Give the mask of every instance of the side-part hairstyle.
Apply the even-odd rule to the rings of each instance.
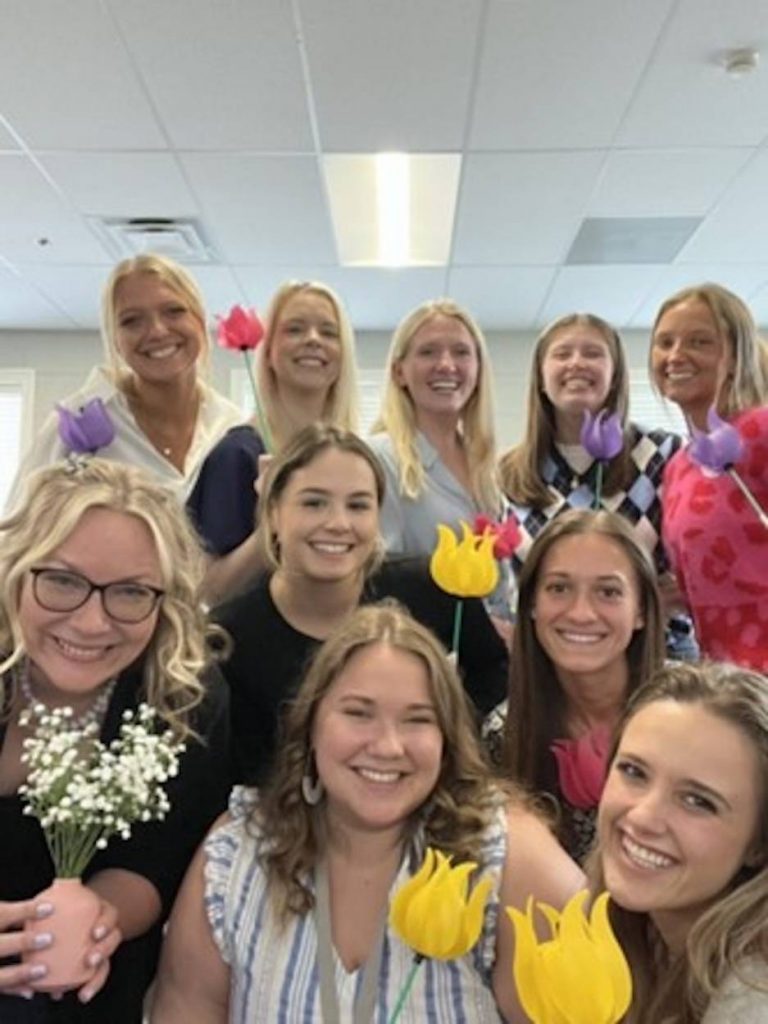
[[[443,740],[443,759],[439,778],[430,797],[405,826],[405,836],[423,822],[426,842],[459,859],[480,860],[482,834],[499,803],[499,791],[491,783],[479,749],[473,714],[455,668],[435,636],[392,601],[358,608],[318,651],[285,720],[278,761],[270,785],[263,792],[254,817],[265,840],[264,862],[278,915],[286,920],[291,914],[303,915],[313,907],[313,897],[306,880],[322,853],[326,837],[324,801],[311,808],[302,800],[301,783],[311,755],[313,731],[319,706],[355,653],[371,645],[386,645],[416,656],[426,668],[431,699]]]
[[[205,343],[199,361],[199,368],[206,371],[210,353],[210,340],[207,327],[208,317],[202,292],[193,277],[183,266],[164,256],[156,254],[144,253],[122,261],[113,268],[102,290],[101,311],[102,336],[107,362],[115,385],[122,389],[133,379],[133,373],[121,355],[117,341],[118,325],[116,315],[116,302],[118,285],[129,276],[141,274],[152,275],[181,298],[201,325]]]
[[[416,333],[425,323],[439,315],[455,318],[466,327],[474,341],[478,359],[478,378],[476,388],[464,407],[460,427],[469,463],[471,490],[481,505],[490,515],[499,514],[501,498],[497,479],[495,425],[491,367],[487,344],[481,329],[469,312],[449,298],[427,301],[409,313],[395,329],[387,359],[384,390],[380,413],[372,429],[372,433],[387,433],[391,439],[398,461],[400,474],[399,484],[401,493],[408,498],[417,499],[425,488],[425,473],[416,447],[417,415],[411,395],[395,378],[395,368],[405,357]]]
[[[608,346],[613,366],[613,375],[604,408],[611,414],[619,412],[622,427],[626,432],[629,403],[629,376],[624,348],[618,333],[608,322],[591,313],[574,313],[560,317],[545,327],[535,344],[529,377],[525,434],[522,441],[501,456],[499,466],[501,485],[505,494],[516,504],[545,508],[552,503],[554,497],[542,479],[542,466],[557,441],[556,416],[555,408],[543,388],[542,365],[549,346],[563,330],[575,326],[591,328],[599,333]],[[631,463],[629,447],[626,443],[621,452],[609,462],[602,490],[608,496],[622,488],[629,478]]]
[[[633,568],[643,624],[634,632],[626,652],[628,672],[627,695],[633,693],[662,663],[664,652],[663,618],[655,568],[648,552],[637,540],[628,522],[617,514],[601,510],[571,510],[553,519],[537,537],[523,566],[519,579],[518,612],[510,664],[505,764],[512,777],[538,792],[553,784],[551,743],[566,734],[566,702],[556,667],[537,638],[533,615],[541,570],[545,557],[561,539],[576,536],[598,535],[610,539],[623,550]]]
[[[358,430],[358,391],[354,331],[340,297],[327,285],[314,281],[288,281],[281,285],[273,296],[266,315],[266,333],[260,346],[257,364],[257,373],[261,402],[271,436],[275,439],[278,449],[290,439],[290,432],[283,422],[278,399],[279,384],[270,359],[278,324],[286,305],[292,298],[301,293],[318,295],[331,303],[338,324],[340,351],[339,376],[329,389],[323,413],[323,422],[350,431]]]
[[[353,432],[333,426],[312,424],[303,429],[290,440],[282,451],[270,461],[264,473],[257,514],[256,542],[262,558],[271,569],[276,570],[280,567],[279,545],[272,529],[273,513],[294,473],[310,464],[328,449],[353,454],[364,460],[370,468],[374,478],[377,505],[380,509],[383,502],[386,483],[381,464],[369,446]],[[366,568],[366,574],[371,572],[379,565],[384,554],[384,546],[380,543],[375,546],[371,561]]]
[[[758,757],[759,777],[763,780],[758,832],[747,862],[731,881],[728,891],[699,916],[687,936],[686,955],[671,959],[665,955],[662,937],[647,914],[624,909],[612,901],[610,908],[612,923],[630,963],[633,976],[633,1004],[625,1024],[644,1024],[648,1021],[671,1021],[692,1024],[701,1020],[709,1002],[732,971],[738,976],[747,958],[755,956],[768,960],[768,686],[763,675],[740,667],[714,663],[679,663],[669,662],[632,696],[619,725],[611,759],[615,756],[622,733],[633,717],[642,709],[660,700],[699,706],[740,730],[751,742]],[[589,868],[591,890],[596,893],[606,889],[599,848],[593,851]],[[765,992],[768,1007],[768,988]]]
[[[78,465],[57,464],[39,471],[30,478],[21,507],[0,523],[0,659],[0,674],[4,673],[26,653],[18,616],[22,589],[29,568],[46,561],[72,532],[89,509],[102,508],[131,515],[145,523],[153,538],[159,558],[164,594],[160,602],[156,628],[146,653],[144,673],[144,697],[180,737],[189,733],[188,714],[201,700],[204,692],[198,677],[210,658],[206,643],[207,621],[197,596],[204,569],[204,558],[198,540],[176,498],[138,468],[96,458]],[[6,708],[14,695],[5,689]],[[126,565],[126,574],[130,576],[131,566]]]
[[[706,283],[684,288],[666,299],[658,311],[652,327],[651,338],[655,337],[661,318],[672,308],[684,302],[699,301],[707,306],[730,349],[734,362],[733,371],[724,378],[717,404],[721,414],[729,415],[768,403],[768,350],[758,331],[753,315],[744,301],[731,291],[716,283]]]

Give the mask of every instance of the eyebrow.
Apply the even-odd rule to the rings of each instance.
[[[711,798],[716,802],[729,810],[732,810],[732,805],[721,792],[694,778],[685,777],[677,780],[677,784],[689,787]],[[627,757],[641,766],[645,768],[653,768],[643,757],[626,750],[619,749],[617,753],[617,757]]]
[[[309,494],[327,496],[332,493],[330,490],[319,487],[304,487],[299,492],[300,495],[305,495]],[[351,492],[345,497],[374,497],[376,493],[372,490],[359,490],[357,491]]]
[[[375,706],[376,702],[372,699],[361,694],[349,693],[341,696],[340,701],[353,700],[364,704],[367,706]],[[414,702],[406,705],[406,710],[435,710],[435,705],[430,702],[426,703],[422,702]]]
[[[593,578],[598,581],[626,582],[626,577],[621,572],[617,571],[613,573],[602,574]],[[559,569],[553,569],[542,574],[542,578],[559,577],[570,578],[575,574],[567,570]]]
[[[81,577],[91,583],[95,582],[81,570],[65,559],[60,556],[56,556],[52,561],[61,563],[58,566],[49,562],[40,564],[39,568],[55,571],[66,571]],[[115,583],[139,583],[150,586],[155,585],[150,583],[144,578],[151,574],[146,572],[130,575],[109,581],[98,586],[106,586]]]

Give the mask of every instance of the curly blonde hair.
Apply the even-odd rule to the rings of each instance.
[[[281,410],[277,400],[278,380],[270,361],[277,326],[287,303],[298,294],[305,293],[317,295],[331,303],[336,317],[339,332],[340,352],[339,375],[328,391],[323,412],[323,421],[345,430],[355,431],[358,425],[358,397],[354,331],[340,297],[327,285],[314,281],[287,281],[280,286],[273,296],[266,317],[266,333],[260,346],[257,363],[257,373],[261,402],[271,436],[275,439],[278,451],[290,438],[281,419]]]
[[[210,631],[198,595],[204,569],[204,559],[198,539],[174,496],[137,468],[93,457],[79,464],[60,463],[38,471],[30,477],[21,507],[0,523],[0,659],[0,676],[24,656],[25,650],[19,615],[22,587],[29,568],[47,560],[70,535],[86,511],[101,507],[136,517],[148,527],[155,544],[160,565],[164,596],[160,602],[157,624],[144,658],[144,698],[155,708],[179,737],[189,733],[188,716],[204,696],[199,677],[210,658],[206,639]],[[11,705],[14,699],[12,673],[5,688],[5,708]]]
[[[704,663],[668,663],[632,696],[618,727],[611,762],[615,756],[622,733],[632,718],[642,709],[659,700],[699,706],[736,727],[749,740],[757,754],[763,787],[759,812],[759,828],[748,862],[744,864],[723,894],[692,924],[683,955],[671,956],[649,914],[627,910],[612,902],[611,915],[612,925],[627,956],[633,975],[633,1002],[625,1024],[694,1024],[701,1020],[708,1004],[731,972],[741,978],[748,959],[756,956],[768,968],[768,689],[765,678],[756,672],[726,664]],[[606,889],[598,845],[591,856],[589,874],[593,893]]]
[[[495,425],[490,358],[483,333],[469,312],[449,298],[427,301],[412,311],[400,322],[393,336],[386,364],[384,392],[380,413],[372,428],[372,433],[387,433],[391,439],[399,465],[401,494],[416,500],[425,488],[425,473],[416,447],[417,413],[410,393],[396,381],[395,369],[407,354],[416,332],[426,323],[437,316],[454,318],[464,325],[473,339],[478,359],[478,378],[476,387],[462,411],[460,428],[468,460],[472,493],[486,512],[494,516],[500,512],[501,496],[497,479]]]
[[[437,639],[393,601],[359,608],[319,650],[286,717],[280,751],[271,784],[263,791],[252,821],[266,841],[262,856],[278,917],[286,920],[291,914],[304,915],[314,904],[308,879],[321,854],[325,835],[323,802],[312,808],[302,800],[301,785],[311,753],[312,731],[319,706],[354,653],[369,645],[384,644],[417,656],[427,670],[429,690],[443,739],[442,765],[435,789],[404,830],[411,835],[421,820],[427,843],[461,859],[479,859],[482,835],[500,801],[500,789],[491,782],[478,745],[474,717],[455,668]]]
[[[553,496],[541,475],[544,462],[557,441],[555,408],[543,388],[542,365],[549,346],[560,332],[572,326],[586,327],[597,331],[607,344],[613,365],[613,374],[605,405],[608,413],[619,413],[622,429],[626,432],[629,403],[629,375],[623,346],[618,332],[606,321],[592,313],[573,313],[558,318],[547,326],[538,337],[534,348],[528,388],[526,426],[523,440],[500,456],[499,471],[503,491],[514,503],[544,508],[552,504]],[[608,462],[603,489],[606,495],[613,494],[627,483],[631,469],[631,453],[626,442],[620,452]]]

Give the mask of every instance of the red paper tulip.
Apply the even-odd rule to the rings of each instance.
[[[226,318],[218,316],[217,339],[219,345],[224,348],[242,351],[255,349],[263,339],[265,331],[262,322],[254,309],[246,309],[239,305],[234,305]]]

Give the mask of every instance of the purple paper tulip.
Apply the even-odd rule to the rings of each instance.
[[[81,454],[91,453],[110,444],[115,436],[114,426],[101,399],[94,398],[82,406],[79,413],[75,413],[57,404],[56,408],[59,418],[58,432],[63,444],[72,452]]]
[[[595,459],[599,461],[607,461],[616,456],[622,449],[624,442],[620,418],[618,412],[608,416],[606,410],[601,410],[595,417],[586,409],[584,415],[584,420],[580,436],[581,443],[588,453]]]
[[[721,473],[731,468],[740,458],[743,452],[743,442],[736,428],[719,417],[713,405],[708,411],[707,417],[708,433],[692,427],[692,439],[689,446],[689,452],[691,459],[703,467],[717,473]]]

